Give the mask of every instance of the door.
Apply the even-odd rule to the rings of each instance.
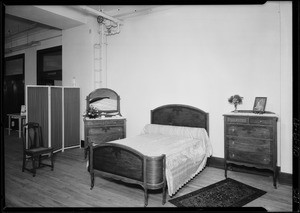
[[[5,127],[8,127],[8,119],[7,114],[16,113],[20,113],[21,109],[21,105],[24,105],[25,90],[24,87],[24,61],[25,55],[21,54],[5,58],[4,63],[5,61],[4,71],[3,94],[3,113],[4,123]],[[18,120],[13,119],[11,126],[13,129],[18,127]]]

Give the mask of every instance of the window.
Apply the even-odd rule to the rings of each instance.
[[[37,84],[40,85],[61,85],[62,77],[62,46],[57,46],[59,47],[55,47],[41,50],[37,51]]]

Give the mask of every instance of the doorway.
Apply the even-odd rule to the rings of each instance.
[[[25,54],[20,54],[10,57],[6,57],[4,61],[5,65],[4,66],[4,71],[3,94],[3,115],[4,125],[7,129],[8,125],[8,119],[7,114],[17,113],[21,113],[21,106],[24,105],[25,98],[24,73],[24,68]],[[11,124],[11,128],[14,129],[18,127],[18,121],[14,120]]]
[[[62,86],[62,46],[56,46],[58,47],[46,48],[48,49],[38,50],[37,53],[37,84],[40,85],[47,85]]]

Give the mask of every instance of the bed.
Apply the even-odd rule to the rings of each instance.
[[[91,189],[93,189],[95,180],[95,175],[111,178],[129,183],[140,185],[144,190],[144,206],[148,205],[148,189],[162,189],[162,203],[166,203],[166,188],[168,189],[168,193],[171,197],[182,187],[205,167],[208,158],[212,153],[212,148],[208,137],[209,129],[209,114],[200,109],[186,105],[171,104],[162,106],[151,110],[151,123],[145,125],[140,135],[113,141],[102,144],[90,145],[89,169],[91,180]]]

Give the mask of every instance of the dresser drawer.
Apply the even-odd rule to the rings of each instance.
[[[242,125],[228,124],[226,129],[225,130],[225,134],[230,136],[245,137],[257,138],[268,139],[273,139],[274,133],[273,135],[273,130],[272,126],[261,126],[255,125],[251,126],[247,125]]]
[[[227,137],[226,142],[227,147],[230,149],[236,149],[234,150],[245,152],[262,154],[263,153],[270,154],[272,151],[272,140],[252,139],[245,138]]]
[[[108,126],[123,125],[125,124],[125,120],[124,119],[120,119],[104,120],[98,120],[94,119],[96,120],[86,120],[85,123],[86,126]]]
[[[226,142],[226,146],[228,151],[228,159],[231,160],[244,162],[254,164],[262,164],[267,165],[271,164],[272,160],[272,145],[273,141],[269,140],[258,140],[260,139],[255,140],[236,138],[227,138]]]
[[[107,134],[112,134],[119,133],[124,131],[124,128],[121,126],[104,126],[100,127],[95,127],[89,128],[87,129],[88,135],[92,135]]]
[[[249,119],[249,123],[251,124],[255,124],[268,125],[272,125],[273,123],[273,119],[267,118],[251,117]]]
[[[244,124],[249,122],[249,118],[247,117],[239,117],[233,116],[235,117],[227,117],[227,122],[230,123],[242,123]]]
[[[126,137],[126,119],[86,119],[85,121],[84,119],[85,129],[85,147],[87,147],[89,143],[94,142],[92,143],[99,144],[115,140],[121,139]]]
[[[91,135],[87,137],[88,142],[91,143],[91,142],[96,143],[98,144],[107,142],[120,139],[124,138],[124,136],[123,132],[112,132],[114,133],[106,134]]]
[[[263,154],[263,155],[255,153],[250,154],[247,152],[243,152],[237,151],[234,149],[228,149],[228,154],[227,159],[231,161],[247,163],[248,164],[257,165],[272,166],[272,157],[271,155]]]

